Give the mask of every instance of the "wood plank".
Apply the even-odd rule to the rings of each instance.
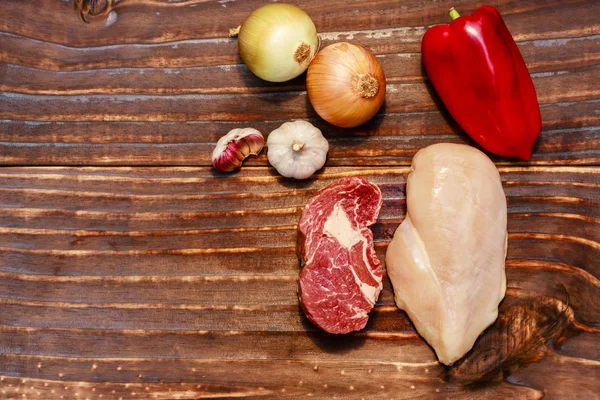
[[[22,393],[29,395],[61,395],[96,398],[101,396],[105,398],[122,397],[127,399],[144,397],[149,393],[158,399],[224,397],[297,398],[302,397],[360,399],[388,399],[391,392],[395,399],[434,398],[474,399],[478,396],[495,399],[537,399],[541,394],[540,390],[501,382],[492,388],[481,387],[465,390],[457,384],[448,383],[439,378],[440,368],[433,363],[412,364],[408,363],[352,362],[306,362],[291,360],[274,361],[178,360],[157,360],[162,374],[157,376],[144,360],[116,359],[99,360],[82,358],[40,358],[33,356],[6,356],[0,359],[15,369],[39,367],[37,377],[24,380],[12,377],[4,377],[6,395],[16,398]],[[86,382],[74,382],[70,378],[87,376]],[[265,372],[261,375],[250,373],[257,368]],[[108,383],[87,383],[95,380],[102,380]]]
[[[228,29],[239,24],[263,0],[99,0],[88,24],[81,22],[72,0],[0,1],[0,57],[0,165],[0,246],[0,399],[186,399],[209,398],[428,399],[596,399],[600,378],[600,127],[598,72],[600,68],[600,3],[593,0],[494,0],[519,46],[536,86],[544,125],[530,162],[491,157],[499,167],[508,202],[507,294],[500,306],[498,320],[481,335],[471,352],[451,367],[440,366],[431,348],[420,338],[407,316],[395,307],[392,288],[384,272],[384,288],[365,329],[342,337],[324,333],[306,320],[297,300],[296,224],[304,204],[313,193],[343,176],[364,176],[381,188],[385,203],[373,231],[380,261],[395,230],[404,217],[407,167],[416,151],[437,142],[473,143],[448,115],[421,69],[420,40],[430,25],[448,22],[446,10],[455,5],[465,15],[482,4],[471,0],[292,1],[310,13],[325,45],[344,40],[359,42],[374,51],[387,74],[387,104],[371,122],[353,129],[336,129],[318,118],[307,100],[304,75],[284,84],[267,83],[253,76],[239,59],[236,40],[227,38]],[[210,168],[210,155],[217,139],[232,128],[253,126],[266,134],[294,117],[309,120],[323,131],[331,146],[327,166],[312,179],[300,182],[284,179],[269,168],[265,153],[248,160],[241,172],[223,175]]]
[[[255,9],[264,3],[258,0],[226,2],[196,0],[164,2],[144,0],[117,3],[90,24],[82,24],[71,2],[57,3],[51,0],[39,0],[33,3],[23,4],[17,0],[7,0],[3,6],[4,12],[15,17],[2,21],[1,30],[44,41],[80,47],[110,45],[125,43],[157,43],[191,39],[227,38],[230,28],[237,26]],[[349,31],[382,29],[403,26],[423,26],[447,22],[446,11],[456,3],[446,0],[432,4],[416,0],[404,0],[401,6],[391,0],[363,3],[347,2],[343,0],[335,0],[325,3],[315,0],[292,1],[288,3],[299,5],[311,16],[319,32],[338,32],[340,25]],[[518,5],[508,0],[497,0],[492,3],[509,19],[514,14],[545,13],[554,8],[575,12],[590,5],[594,1],[570,0],[550,0],[542,2],[531,0],[520,1]],[[543,31],[553,29],[568,18],[558,20],[548,20],[544,26],[530,28]],[[472,12],[480,4],[466,1],[461,7],[461,13]],[[109,11],[115,11],[117,17],[107,30],[106,21]],[[586,14],[586,21],[594,21],[593,15]],[[23,23],[22,15],[27,17],[27,23]],[[39,13],[39,9],[43,9],[48,13]]]
[[[188,65],[163,67],[151,64],[131,64],[131,59],[116,58],[124,65],[111,65],[106,62],[93,68],[73,70],[76,66],[60,65],[55,68],[38,65],[30,66],[12,59],[8,54],[4,60],[11,63],[0,65],[0,72],[7,77],[0,85],[1,91],[29,94],[70,95],[93,94],[131,94],[238,93],[279,92],[303,89],[305,81],[303,76],[284,83],[273,83],[257,79],[239,59],[232,60],[232,64],[211,66],[202,63],[198,66]],[[572,70],[597,65],[600,59],[599,35],[592,35],[579,38],[563,39],[559,42],[554,39],[520,41],[519,46],[530,72],[535,76],[544,75],[565,74]],[[394,47],[397,43],[409,40],[405,31],[400,30],[391,32],[389,37],[359,41],[376,53],[385,72],[388,84],[421,82],[427,78],[423,74],[419,49],[409,52]],[[416,32],[414,40],[418,45],[425,29]],[[89,64],[89,54],[79,56]],[[386,53],[376,52],[377,47],[385,48]],[[323,39],[323,46],[335,41]],[[15,56],[24,54],[19,47],[15,46],[18,51]],[[40,63],[43,59],[39,57],[30,60]],[[237,46],[230,50],[237,56]],[[16,38],[6,36],[8,43]],[[373,46],[369,46],[369,41],[374,41]]]
[[[235,330],[241,331],[290,332],[319,331],[307,322],[299,308],[296,296],[296,275],[281,279],[243,280],[239,278],[206,280],[200,279],[161,279],[154,277],[150,279],[81,279],[65,281],[48,278],[30,281],[25,277],[2,273],[4,281],[0,288],[0,303],[3,309],[2,322],[7,325],[43,328],[62,328],[131,330],[143,327],[147,330],[188,331],[192,330],[209,331]],[[545,297],[569,295],[569,304],[578,322],[591,326],[600,322],[600,280],[580,268],[546,261],[528,260],[508,260],[507,271],[510,287],[525,290]],[[414,332],[408,318],[394,306],[393,293],[386,276],[384,287],[377,306],[372,312],[367,330],[371,332]],[[157,284],[162,286],[160,293],[153,293]],[[227,297],[225,293],[234,291],[241,293]],[[48,284],[53,284],[53,289],[48,291]],[[80,293],[85,288],[85,297]],[[89,321],[97,321],[92,326]]]
[[[117,122],[108,124],[101,122],[19,122],[0,121],[0,153],[7,164],[20,164],[26,162],[33,164],[83,164],[142,165],[159,164],[209,165],[211,154],[218,137],[234,128],[248,126],[246,122]],[[443,114],[431,112],[387,114],[362,127],[340,132],[318,119],[308,119],[324,132],[332,146],[329,155],[328,165],[407,165],[418,149],[439,142],[472,143],[464,134],[452,134],[452,127],[445,122]],[[545,129],[536,145],[531,163],[541,165],[564,164],[594,164],[598,158],[599,129],[596,125],[599,117],[594,115],[599,103],[594,100],[541,107]],[[263,132],[270,132],[286,120],[273,121],[258,121],[252,125]],[[263,166],[268,164],[264,154],[246,161],[246,165]],[[519,161],[492,157],[499,165],[508,165]]]
[[[578,397],[594,399],[598,397],[597,385],[600,374],[600,364],[596,361],[583,360],[555,355],[551,352],[548,352],[548,356],[539,363],[532,363],[525,368],[515,373],[512,379],[514,383],[524,381],[528,382],[533,386],[544,385],[546,397],[551,398],[567,398],[576,393]],[[542,371],[549,366],[553,372],[554,379],[544,379]],[[569,378],[576,371],[581,371],[576,379],[575,377]]]
[[[250,121],[264,119],[266,114],[268,118],[283,119],[313,118],[317,115],[311,107],[306,107],[307,99],[305,91],[290,91],[288,92],[264,92],[253,95],[245,94],[205,94],[145,95],[140,94],[52,96],[32,95],[4,92],[1,97],[0,110],[0,118],[46,121],[156,121],[217,120]],[[545,104],[584,101],[600,97],[600,89],[588,86],[590,81],[597,76],[600,67],[594,66],[576,70],[567,74],[541,75],[533,77],[540,103]],[[431,97],[427,86],[422,83],[404,83],[402,84],[388,84],[385,106],[381,112],[399,113],[432,111],[436,109],[436,98]]]
[[[372,122],[351,130],[336,129],[318,118],[307,102],[303,76],[280,86],[259,80],[240,63],[235,40],[222,37],[231,20],[247,14],[257,2],[176,2],[164,4],[140,1],[116,4],[117,22],[105,28],[103,21],[81,24],[72,8],[59,4],[50,5],[52,25],[42,21],[33,33],[16,19],[3,24],[0,67],[2,99],[0,110],[0,163],[51,165],[210,165],[210,154],[217,139],[232,128],[251,125],[267,134],[288,119],[307,118],[323,131],[332,144],[328,164],[340,166],[361,165],[407,165],[417,149],[439,142],[472,143],[449,118],[423,75],[419,53],[421,37],[430,24],[445,22],[445,4],[422,4],[413,0],[390,6],[386,0],[375,5],[308,2],[302,4],[314,17],[325,44],[341,40],[352,40],[364,44],[378,54],[389,80],[386,106]],[[599,66],[598,3],[593,1],[545,2],[526,1],[518,3],[496,2],[518,42],[534,78],[542,106],[543,130],[530,163],[541,165],[563,164],[592,165],[599,161],[598,101],[600,94],[593,83]],[[210,10],[219,11],[209,27],[199,21],[184,31],[179,28],[183,8],[187,17]],[[8,1],[0,5],[9,13],[22,3]],[[268,165],[265,155],[248,161],[250,165]],[[156,17],[151,26],[128,25]],[[502,165],[514,160],[495,158]],[[463,4],[466,11],[475,6]],[[341,20],[345,30],[339,30]]]
[[[5,377],[0,388],[8,398],[23,395],[81,397],[96,395],[129,398],[151,394],[156,398],[230,396],[349,398],[400,398],[444,396],[455,398],[539,398],[543,380],[529,371],[530,363],[541,359],[548,370],[569,361],[578,368],[560,368],[560,375],[584,374],[581,391],[592,389],[598,361],[594,352],[584,351],[600,338],[600,233],[597,228],[600,217],[599,167],[512,167],[500,167],[509,207],[508,291],[497,322],[479,339],[472,353],[451,369],[441,368],[430,348],[419,337],[405,314],[395,307],[390,282],[384,276],[384,289],[366,329],[343,338],[325,334],[308,322],[298,306],[295,283],[299,268],[295,253],[295,226],[303,205],[315,191],[344,176],[363,175],[381,187],[385,203],[374,231],[378,256],[383,260],[386,246],[405,213],[405,178],[409,168],[329,168],[302,184],[283,179],[263,168],[247,168],[234,175],[214,174],[210,168],[175,168],[13,167],[0,170],[0,294],[0,376]],[[563,388],[549,383],[548,390],[558,397],[565,393]],[[506,350],[489,360],[490,348]],[[471,387],[483,378],[488,384]]]
[[[1,238],[18,245],[4,246],[0,255],[7,271],[45,274],[86,275],[248,275],[252,274],[289,276],[297,273],[297,261],[294,249],[296,224],[302,207],[315,191],[344,176],[364,175],[381,186],[384,196],[384,206],[375,229],[378,254],[382,258],[387,244],[405,212],[404,193],[407,168],[366,169],[328,168],[313,179],[291,189],[292,182],[270,174],[264,169],[248,168],[233,176],[220,174],[216,180],[209,168],[136,169],[120,168],[107,169],[87,168],[5,168],[0,175],[0,191],[3,200],[0,208]],[[598,278],[598,251],[583,242],[575,240],[554,240],[560,235],[569,234],[598,242],[595,224],[599,202],[597,168],[551,168],[524,169],[511,167],[501,169],[508,198],[511,248],[509,259],[548,259],[584,268]],[[262,259],[267,252],[272,262]],[[146,265],[146,269],[139,271],[138,264]]]
[[[433,352],[405,320],[393,331],[376,331],[368,327],[365,331],[349,334],[343,338],[318,331],[304,330],[295,331],[267,330],[230,330],[169,329],[125,328],[90,326],[96,318],[92,318],[85,328],[11,326],[2,324],[0,330],[6,338],[1,347],[3,354],[25,354],[43,356],[103,359],[108,358],[178,359],[221,360],[283,360],[290,359],[315,362],[326,361],[402,363],[437,363]],[[535,293],[511,288],[501,307],[498,322],[483,334],[471,352],[448,371],[456,380],[473,382],[492,373],[501,373],[502,366],[514,362],[528,363],[540,358],[538,352],[541,343],[561,340],[562,333],[571,325],[577,326],[576,332],[591,332],[598,339],[598,328],[577,322],[571,308],[562,301]],[[490,347],[508,349],[490,360],[488,352]],[[518,321],[530,327],[516,329]],[[30,371],[21,371],[26,376],[32,376]],[[511,327],[510,334],[506,334],[506,326]],[[61,310],[53,310],[60,317]]]
[[[507,358],[526,349],[533,355],[543,354],[542,361],[512,370],[506,381],[499,380],[492,386],[477,385],[469,389],[470,385],[457,377],[453,370],[447,371],[434,361],[408,362],[404,361],[344,360],[244,360],[177,358],[169,357],[102,358],[15,354],[3,354],[0,358],[0,365],[11,370],[36,370],[33,377],[22,378],[2,376],[3,390],[12,395],[31,394],[41,391],[51,394],[69,390],[76,396],[97,393],[113,394],[112,389],[128,396],[140,395],[142,389],[151,393],[175,391],[194,385],[198,396],[209,395],[203,391],[224,393],[241,391],[248,398],[262,393],[266,395],[291,396],[312,394],[320,398],[330,398],[335,395],[363,396],[370,392],[378,398],[388,398],[391,392],[403,398],[424,391],[424,396],[450,395],[454,398],[483,395],[481,391],[496,399],[511,396],[522,398],[529,393],[538,398],[536,388],[545,383],[539,366],[553,371],[558,367],[562,377],[580,375],[579,393],[592,393],[599,366],[597,361],[562,355],[537,342],[537,346],[531,348],[539,331],[535,330],[529,341],[513,343],[507,350]],[[550,393],[557,396],[572,393],[573,387],[549,384]],[[477,344],[483,346],[494,343],[494,330],[490,330]],[[554,325],[544,325],[543,319],[536,322],[542,330]],[[458,367],[468,371],[469,363],[463,363]],[[265,374],[254,374],[249,371],[258,368]],[[523,307],[523,303],[516,303],[512,307]],[[330,352],[341,348],[329,347]],[[507,319],[515,323],[523,320]],[[279,378],[275,381],[271,378],[274,374]],[[550,323],[557,320],[544,319]],[[166,392],[164,396],[175,396]]]
[[[240,68],[241,61],[237,53],[237,44],[235,40],[227,38],[203,40],[195,39],[144,44],[95,46],[89,44],[85,48],[66,45],[57,45],[39,40],[34,40],[6,31],[2,33],[4,46],[2,56],[4,62],[41,69],[63,71],[91,70],[108,68],[119,74],[119,68],[141,68],[176,69],[188,67],[222,66],[220,74],[227,73],[234,68]],[[598,22],[592,17],[595,10],[593,2],[587,2],[576,7],[562,6],[545,8],[532,12],[505,15],[505,19],[519,45],[530,68],[537,72],[543,66],[547,68],[556,61],[563,63],[593,61],[595,52],[593,44],[598,30]],[[428,26],[397,25],[389,29],[340,31],[330,32],[320,31],[324,46],[343,39],[360,42],[378,55],[400,55],[404,57],[419,57],[420,40]],[[445,23],[446,13],[430,11],[430,15],[438,19],[437,23]],[[540,25],[531,24],[532,14],[553,23]],[[577,49],[585,46],[590,53],[581,60]],[[253,78],[244,83],[252,85],[270,85]],[[89,33],[89,27],[85,27],[84,33]],[[383,15],[378,18],[389,18]]]

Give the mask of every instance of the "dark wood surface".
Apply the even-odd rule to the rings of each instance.
[[[411,158],[418,149],[437,142],[472,143],[449,118],[422,72],[419,50],[421,37],[429,25],[446,22],[446,11],[453,5],[466,14],[484,3],[473,1],[294,1],[311,15],[326,44],[341,40],[357,41],[377,54],[388,79],[388,93],[383,111],[367,125],[344,131],[319,120],[307,101],[303,76],[284,84],[269,84],[252,76],[239,60],[236,41],[226,37],[262,0],[180,1],[136,0],[94,1],[83,23],[72,0],[0,1],[0,241],[0,399],[62,399],[329,398],[348,399],[595,399],[600,385],[600,7],[599,1],[494,1],[518,43],[533,76],[541,106],[544,127],[530,163],[493,157],[501,172],[509,208],[508,290],[497,321],[480,337],[471,353],[451,368],[443,367],[394,302],[388,278],[366,330],[341,337],[324,334],[306,320],[297,304],[296,222],[307,199],[317,190],[345,175],[363,176],[381,187],[385,202],[374,230],[377,251],[383,262],[386,246],[405,213],[405,182]],[[241,172],[225,176],[210,169],[210,154],[217,139],[234,127],[253,126],[265,134],[293,117],[308,119],[321,129],[332,145],[326,167],[313,179],[301,182],[280,178],[268,165],[265,154],[249,160]]]
[[[370,48],[380,59],[389,85],[384,111],[369,124],[350,130],[337,129],[319,119],[308,103],[303,76],[285,84],[271,84],[254,77],[239,60],[236,40],[227,38],[229,28],[237,25],[262,1],[121,1],[86,25],[79,20],[71,2],[4,0],[1,40],[0,90],[4,91],[0,100],[0,163],[26,165],[210,165],[210,154],[215,141],[232,128],[252,125],[266,134],[291,118],[307,118],[323,130],[332,143],[328,165],[407,165],[418,149],[440,141],[470,142],[448,118],[421,72],[420,40],[428,25],[447,22],[446,11],[452,4],[467,13],[473,10],[478,2],[376,1],[301,1],[301,5],[313,18],[325,45],[340,40],[353,40]],[[593,164],[600,162],[599,98],[600,54],[600,13],[597,1],[495,1],[518,42],[534,80],[541,105],[544,128],[530,165]],[[264,156],[249,161],[249,165],[267,165]],[[110,13],[117,19],[106,27]],[[515,163],[504,159],[498,163]]]

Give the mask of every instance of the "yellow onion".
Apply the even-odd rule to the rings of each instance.
[[[313,21],[304,11],[293,5],[278,3],[264,5],[251,13],[241,26],[238,37],[238,45],[241,58],[251,71],[260,78],[272,82],[283,82],[295,78],[305,71],[314,55],[318,51],[319,39]]]
[[[375,56],[367,49],[359,45],[346,42],[340,42],[328,46],[318,53],[309,66],[307,74],[307,89],[310,103],[321,118],[336,126],[345,128],[358,126],[369,120],[377,113],[384,101],[386,89],[385,76],[382,68]]]

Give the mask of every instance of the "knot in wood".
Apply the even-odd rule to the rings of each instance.
[[[112,0],[75,0],[74,4],[76,9],[77,10],[82,21],[86,23],[90,23],[90,20],[95,17],[108,14],[108,13],[112,7]]]

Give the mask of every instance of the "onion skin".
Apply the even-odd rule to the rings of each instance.
[[[304,11],[293,5],[281,3],[273,3],[261,7],[252,12],[240,27],[238,38],[238,45],[240,56],[246,65],[255,75],[264,80],[272,82],[284,82],[299,76],[307,69],[310,62],[318,50],[319,40],[316,29],[312,20]]]
[[[328,122],[338,127],[347,128],[355,127],[366,122],[376,115],[385,99],[386,88],[385,75],[381,66],[377,59],[368,49],[356,44],[345,42],[340,42],[328,46],[319,52],[309,66],[306,79],[308,96],[311,104],[319,116]]]

